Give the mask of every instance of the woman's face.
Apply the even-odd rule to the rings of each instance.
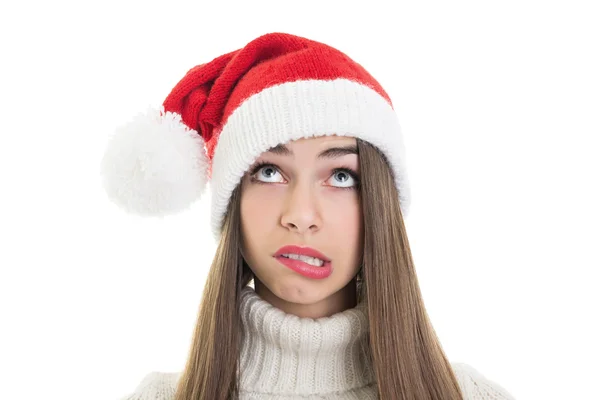
[[[323,136],[289,142],[263,153],[242,179],[241,212],[244,258],[254,273],[256,291],[262,298],[286,312],[303,317],[317,318],[334,314],[356,305],[356,286],[355,277],[360,267],[363,248],[363,226],[358,184],[360,173],[355,138],[338,136]],[[325,278],[307,277],[286,264],[293,262],[311,268],[300,260],[281,260],[275,254],[285,245],[293,245],[317,250],[330,260],[330,265],[312,268],[331,268],[331,273]]]

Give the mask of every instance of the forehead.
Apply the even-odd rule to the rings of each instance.
[[[263,152],[259,157],[270,154],[280,156],[287,156],[291,157],[302,156],[316,157],[320,159],[329,159],[351,154],[358,155],[357,140],[353,137],[349,137],[330,135],[332,136],[322,136],[307,138],[303,138],[279,144]]]
[[[349,137],[330,135],[332,136],[322,136],[298,139],[290,141],[286,143],[280,143],[262,154],[269,153],[281,155],[292,155],[300,153],[304,153],[323,152],[324,149],[343,148],[354,148],[356,153],[357,142],[355,137]]]
[[[331,135],[326,136],[322,136],[306,138],[297,139],[286,143],[286,147],[290,148],[302,146],[315,146],[320,147],[330,145],[345,145],[356,144],[356,138],[352,137],[345,136]]]

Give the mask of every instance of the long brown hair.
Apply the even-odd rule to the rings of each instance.
[[[462,400],[460,388],[427,314],[420,291],[392,172],[384,155],[377,148],[357,138],[361,178],[360,192],[364,222],[364,245],[363,262],[357,287],[359,301],[366,297],[368,301],[371,355],[380,399],[385,400]],[[241,255],[240,185],[231,196],[215,256],[205,284],[191,346],[186,365],[179,378],[174,400],[235,400],[239,397],[237,376],[242,325],[238,309],[241,291],[253,278],[253,274]]]

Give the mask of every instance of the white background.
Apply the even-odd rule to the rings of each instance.
[[[215,247],[209,229],[207,195],[192,211],[164,220],[146,220],[126,215],[106,200],[99,181],[99,162],[110,132],[149,105],[157,107],[189,68],[241,47],[263,33],[282,31],[325,42],[347,53],[371,72],[391,95],[405,134],[413,200],[406,224],[426,305],[449,359],[468,363],[521,399],[565,399],[598,398],[599,315],[600,133],[600,14],[596,1],[421,1],[417,2],[279,1],[109,1],[6,2],[0,7],[1,72],[0,219],[0,398],[5,399],[110,400],[128,394],[149,371],[176,372],[183,367],[205,278]]]

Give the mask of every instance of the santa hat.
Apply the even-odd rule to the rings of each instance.
[[[247,170],[260,154],[275,146],[297,139],[328,135],[350,136],[362,139],[377,147],[387,158],[393,171],[403,215],[407,216],[410,203],[410,192],[402,133],[390,98],[378,82],[360,65],[338,50],[322,43],[285,33],[270,33],[254,39],[242,48],[190,69],[165,99],[161,109],[149,110],[118,129],[109,141],[102,162],[103,185],[110,199],[129,212],[141,215],[164,216],[185,210],[203,194],[207,181],[211,186],[211,227],[215,238],[219,238],[223,219],[231,194]]]

